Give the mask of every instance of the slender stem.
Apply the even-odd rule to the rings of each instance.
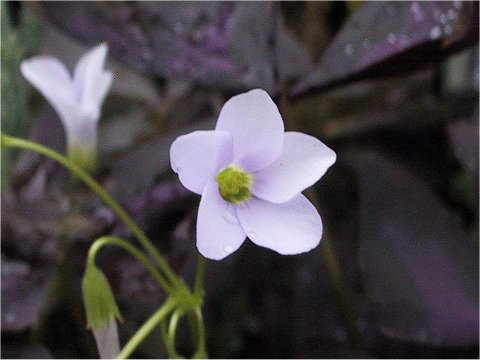
[[[176,276],[166,261],[143,232],[116,201],[92,178],[82,169],[68,158],[49,148],[40,144],[36,143],[30,141],[1,134],[1,147],[21,148],[37,152],[55,160],[67,168],[81,180],[107,204],[128,227],[145,249],[154,259],[157,263],[159,267],[174,286],[183,287],[182,283]]]
[[[344,280],[336,254],[333,245],[328,237],[325,233],[322,242],[323,245],[322,250],[322,255],[327,269],[330,275],[335,291],[340,310],[347,329],[347,333],[348,333],[352,343],[356,348],[361,348],[361,336],[356,325],[356,317],[351,304],[348,288]]]
[[[176,330],[180,319],[183,314],[181,310],[176,310],[173,314],[170,320],[168,330],[168,335],[170,342],[173,346],[174,348],[176,334]]]
[[[176,359],[181,359],[182,357],[177,352],[175,348],[175,341],[176,331],[179,321],[179,320],[182,315],[182,311],[178,308],[171,316],[169,324],[167,329],[166,319],[162,320],[161,325],[161,331],[163,340],[164,340],[169,358]]]
[[[175,305],[175,301],[171,298],[169,298],[142,326],[132,337],[129,341],[124,347],[121,351],[117,358],[122,359],[128,358],[135,350],[140,344],[169,313],[174,309]]]
[[[168,328],[167,326],[166,319],[163,319],[160,324],[161,333],[162,337],[168,356],[168,358],[173,359],[178,359],[182,357],[176,352],[174,345],[170,340],[168,332]]]
[[[205,258],[200,254],[199,255],[198,260],[196,277],[194,287],[194,296],[196,296],[199,300],[202,296],[203,294],[203,286],[205,274],[205,270],[206,262]]]
[[[350,299],[348,287],[346,283],[334,248],[326,232],[324,231],[323,237],[320,248],[321,253],[328,273],[335,291],[339,309],[346,327],[347,332],[352,343],[356,348],[360,349],[362,346],[361,336],[356,325],[356,317],[352,307],[352,302]],[[318,203],[317,196],[312,188],[306,191],[306,193],[314,205],[318,208]]]
[[[197,359],[203,359],[208,358],[206,347],[206,343],[205,330],[203,318],[201,308],[197,307],[193,313],[193,320],[195,324],[194,328],[197,335],[197,349],[193,357]]]
[[[137,248],[133,245],[126,241],[120,238],[113,236],[105,236],[96,240],[91,246],[88,254],[87,261],[92,263],[93,266],[96,255],[101,248],[106,245],[114,245],[118,246],[122,248],[128,252],[133,256],[149,271],[152,276],[167,293],[174,296],[174,291],[171,286],[158,271],[152,264],[150,260]]]

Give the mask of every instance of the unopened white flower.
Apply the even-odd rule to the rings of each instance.
[[[87,322],[87,326],[93,332],[99,354],[102,359],[109,358],[116,358],[120,351],[117,325],[116,321],[122,319],[111,288],[106,277],[101,270],[96,267],[93,262],[88,262],[87,267],[82,282],[82,290]]]
[[[191,191],[201,195],[197,223],[197,246],[201,254],[210,259],[220,260],[237,250],[248,236],[255,244],[274,250],[281,254],[298,254],[311,250],[319,244],[322,234],[322,222],[317,210],[301,192],[318,181],[336,160],[336,153],[314,137],[298,132],[284,132],[284,123],[276,105],[265,91],[257,89],[234,97],[227,101],[221,111],[214,131],[197,131],[178,137],[171,146],[170,155],[172,169],[177,173],[182,184]]]
[[[24,77],[48,100],[59,116],[63,124],[66,134],[68,156],[79,165],[90,171],[94,169],[96,165],[98,121],[100,117],[102,104],[111,86],[113,77],[111,72],[103,69],[108,48],[106,44],[100,44],[83,55],[76,66],[72,77],[64,64],[56,58],[49,56],[37,56],[26,60],[21,63],[21,71]]]

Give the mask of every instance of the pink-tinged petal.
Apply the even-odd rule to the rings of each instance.
[[[99,120],[101,106],[111,86],[113,77],[111,72],[104,70],[104,66],[108,48],[107,44],[100,44],[87,52],[79,61],[74,71],[74,84],[77,98],[82,110],[82,114],[86,117],[95,121]]]
[[[294,132],[286,132],[284,139],[284,148],[282,154],[272,165],[253,174],[253,194],[262,199],[275,203],[283,203],[290,200],[315,183],[323,176],[330,166],[334,164],[336,160],[336,153],[319,140],[314,137],[302,133]]]
[[[243,94],[235,96],[228,100],[224,105],[220,113],[216,127],[216,130],[220,130],[228,132],[233,136],[233,161],[237,164],[241,165],[246,171],[255,171],[263,168],[273,163],[280,154],[283,148],[284,123],[277,107],[268,94],[268,93],[260,89],[255,89]]]
[[[72,81],[69,73],[65,66],[58,59],[48,56],[37,56],[22,62],[20,67],[23,76],[45,97],[61,118],[64,124],[79,118],[79,111],[77,106],[75,94]]]
[[[210,181],[206,186],[201,199],[198,212],[197,225],[197,247],[199,251],[204,257],[215,260],[220,260],[226,257],[235,251],[241,246],[247,236],[239,222],[233,205],[223,200],[220,195],[218,189],[218,184],[214,181]]]
[[[220,169],[228,165],[232,159],[232,138],[229,133],[221,131],[196,131],[179,137],[172,143],[170,150],[170,160],[173,171],[177,173],[182,184],[189,190],[198,194],[202,194],[206,185],[209,180],[213,180]]]
[[[256,198],[252,198],[245,204],[237,208],[237,216],[248,237],[257,245],[271,249],[283,255],[291,255],[303,253],[309,251],[319,245],[322,234],[323,227],[319,213],[313,205],[304,195],[300,194],[288,202],[280,204],[275,204]]]

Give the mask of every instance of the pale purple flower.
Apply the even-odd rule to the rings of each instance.
[[[336,160],[336,153],[314,137],[298,132],[284,132],[284,123],[276,105],[264,90],[256,89],[234,97],[227,101],[221,111],[214,131],[197,131],[178,137],[171,146],[170,155],[172,169],[177,173],[182,184],[191,191],[201,195],[197,223],[197,246],[202,256],[219,261],[237,250],[248,236],[252,242],[285,255],[297,254],[309,251],[319,244],[322,234],[322,222],[317,210],[301,192],[318,181]]]
[[[23,75],[48,101],[60,117],[66,133],[67,149],[69,156],[87,169],[95,166],[97,146],[97,133],[98,121],[100,117],[102,104],[111,86],[112,80],[112,72],[103,69],[108,48],[107,44],[100,44],[83,55],[76,66],[72,77],[64,64],[56,58],[49,56],[38,56],[25,60],[21,64],[21,71]]]

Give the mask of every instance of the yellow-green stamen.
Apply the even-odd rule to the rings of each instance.
[[[252,180],[252,175],[233,165],[230,165],[219,172],[216,178],[219,188],[220,194],[225,201],[236,204],[244,202],[250,198],[251,194]]]

